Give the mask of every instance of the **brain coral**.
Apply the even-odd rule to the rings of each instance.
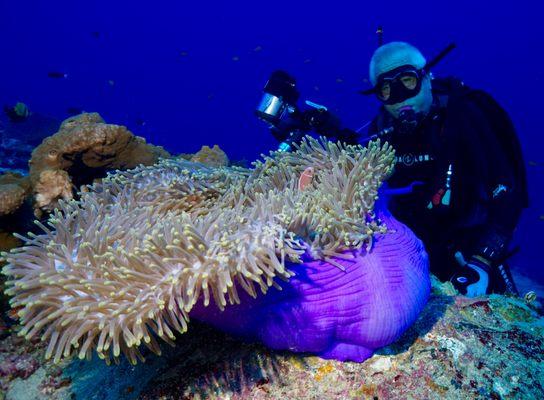
[[[93,350],[105,361],[117,360],[122,352],[133,363],[144,359],[138,347],[142,344],[160,354],[157,337],[173,345],[176,332],[185,332],[190,315],[222,326],[228,310],[246,304],[245,314],[260,315],[259,308],[251,308],[251,301],[266,298],[281,303],[284,311],[294,300],[279,299],[277,293],[291,280],[299,286],[281,292],[304,297],[300,290],[315,294],[315,287],[306,288],[305,283],[293,277],[295,268],[324,269],[328,281],[323,290],[337,290],[342,279],[350,279],[355,275],[347,275],[344,261],[369,257],[374,236],[386,235],[387,229],[373,211],[380,184],[392,171],[394,152],[387,144],[371,143],[365,148],[307,139],[295,153],[275,153],[255,163],[253,169],[231,168],[211,168],[185,161],[164,160],[153,166],[110,174],[101,182],[88,187],[79,200],[61,201],[40,234],[22,238],[26,245],[2,255],[8,263],[3,270],[7,277],[12,307],[20,307],[21,334],[28,338],[39,335],[48,343],[46,356],[57,360],[77,354],[80,358],[91,357]],[[391,341],[416,318],[428,295],[426,260],[419,241],[405,235],[392,238],[385,253],[370,259],[369,268],[383,278],[366,282],[367,287],[384,280],[400,297],[379,302],[410,311],[396,315],[385,341]],[[325,356],[361,360],[369,356],[369,352],[353,355],[306,344],[296,345],[297,334],[280,343],[281,337],[269,321],[260,325],[254,317],[252,330],[259,331],[261,340],[276,348],[288,348],[298,351],[320,351]],[[384,268],[394,271],[385,281],[380,259],[395,263],[391,248],[405,246],[400,238],[408,237],[416,246],[401,257],[400,263]],[[309,166],[314,167],[314,178],[304,191],[297,188],[298,177]],[[346,288],[346,297],[368,301],[363,294],[374,289],[366,287],[361,294]],[[381,346],[375,327],[371,327],[369,349]],[[402,298],[405,282],[415,291]],[[362,322],[344,312],[343,321],[349,318],[350,324]],[[284,323],[301,310],[291,307]],[[388,316],[387,308],[373,313]],[[332,274],[341,274],[344,278],[331,280]],[[317,330],[310,339],[324,336]],[[377,323],[388,325],[388,321],[381,317]],[[259,288],[262,293],[273,292],[264,296],[257,296]],[[340,314],[344,302],[337,301]],[[250,327],[240,323],[237,330]],[[395,269],[398,264],[408,272]],[[230,323],[239,324],[235,317]]]

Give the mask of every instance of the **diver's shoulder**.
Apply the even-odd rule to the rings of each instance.
[[[435,95],[441,95],[451,97],[461,97],[467,94],[474,89],[465,84],[464,81],[457,77],[453,76],[448,76],[444,77],[433,77],[432,82],[432,90]]]
[[[432,85],[433,95],[438,99],[441,106],[450,108],[454,107],[459,108],[464,108],[477,109],[486,108],[490,105],[496,106],[497,104],[496,100],[487,92],[485,90],[467,85],[464,81],[457,77],[451,76],[445,77],[433,78]]]

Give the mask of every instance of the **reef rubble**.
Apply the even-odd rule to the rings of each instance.
[[[240,342],[203,324],[193,323],[174,348],[163,346],[163,355],[159,357],[150,354],[146,363],[133,366],[124,360],[120,364],[108,367],[101,360],[85,361],[63,361],[58,365],[44,361],[45,348],[41,343],[24,341],[13,332],[0,343],[0,364],[8,366],[0,371],[0,399],[164,399],[276,399],[281,398],[320,399],[544,399],[544,318],[521,299],[495,295],[471,299],[456,295],[453,286],[433,280],[433,291],[430,300],[415,324],[395,343],[382,349],[364,363],[339,362],[286,352],[274,352],[257,344]]]

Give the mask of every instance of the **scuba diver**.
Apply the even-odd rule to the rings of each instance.
[[[480,90],[471,89],[455,78],[434,79],[430,71],[455,45],[451,45],[428,63],[419,50],[405,42],[392,42],[379,47],[371,58],[369,72],[372,88],[360,93],[376,95],[381,104],[378,114],[369,124],[368,137],[362,139],[359,132],[340,128],[340,122],[322,106],[307,102],[311,109],[304,111],[294,106],[298,97],[293,79],[282,71],[276,71],[267,83],[256,115],[270,124],[272,134],[281,142],[279,150],[287,151],[310,130],[350,144],[362,143],[378,137],[389,142],[396,151],[395,170],[387,182],[391,194],[388,205],[394,216],[413,230],[424,243],[430,259],[431,271],[442,281],[450,280],[460,293],[471,297],[492,293],[518,294],[508,266],[505,262],[513,253],[508,247],[523,208],[528,206],[527,182],[520,144],[510,118],[491,96]]]
[[[395,171],[387,183],[390,188],[403,189],[402,194],[391,197],[389,207],[393,215],[412,229],[424,243],[430,258],[431,270],[441,280],[450,280],[459,292],[471,297],[491,293],[518,294],[508,266],[505,261],[512,254],[509,245],[523,208],[529,206],[525,168],[519,142],[512,123],[507,114],[490,95],[480,90],[471,89],[455,78],[433,79],[430,69],[453,48],[452,44],[429,64],[419,50],[405,42],[391,42],[378,48],[371,57],[369,73],[373,88],[362,93],[375,95],[381,103],[380,111],[369,127],[369,137],[381,136],[396,149]]]

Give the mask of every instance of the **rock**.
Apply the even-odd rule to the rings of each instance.
[[[24,203],[25,199],[30,193],[30,183],[28,178],[16,173],[8,172],[0,175],[0,217],[14,213]]]

